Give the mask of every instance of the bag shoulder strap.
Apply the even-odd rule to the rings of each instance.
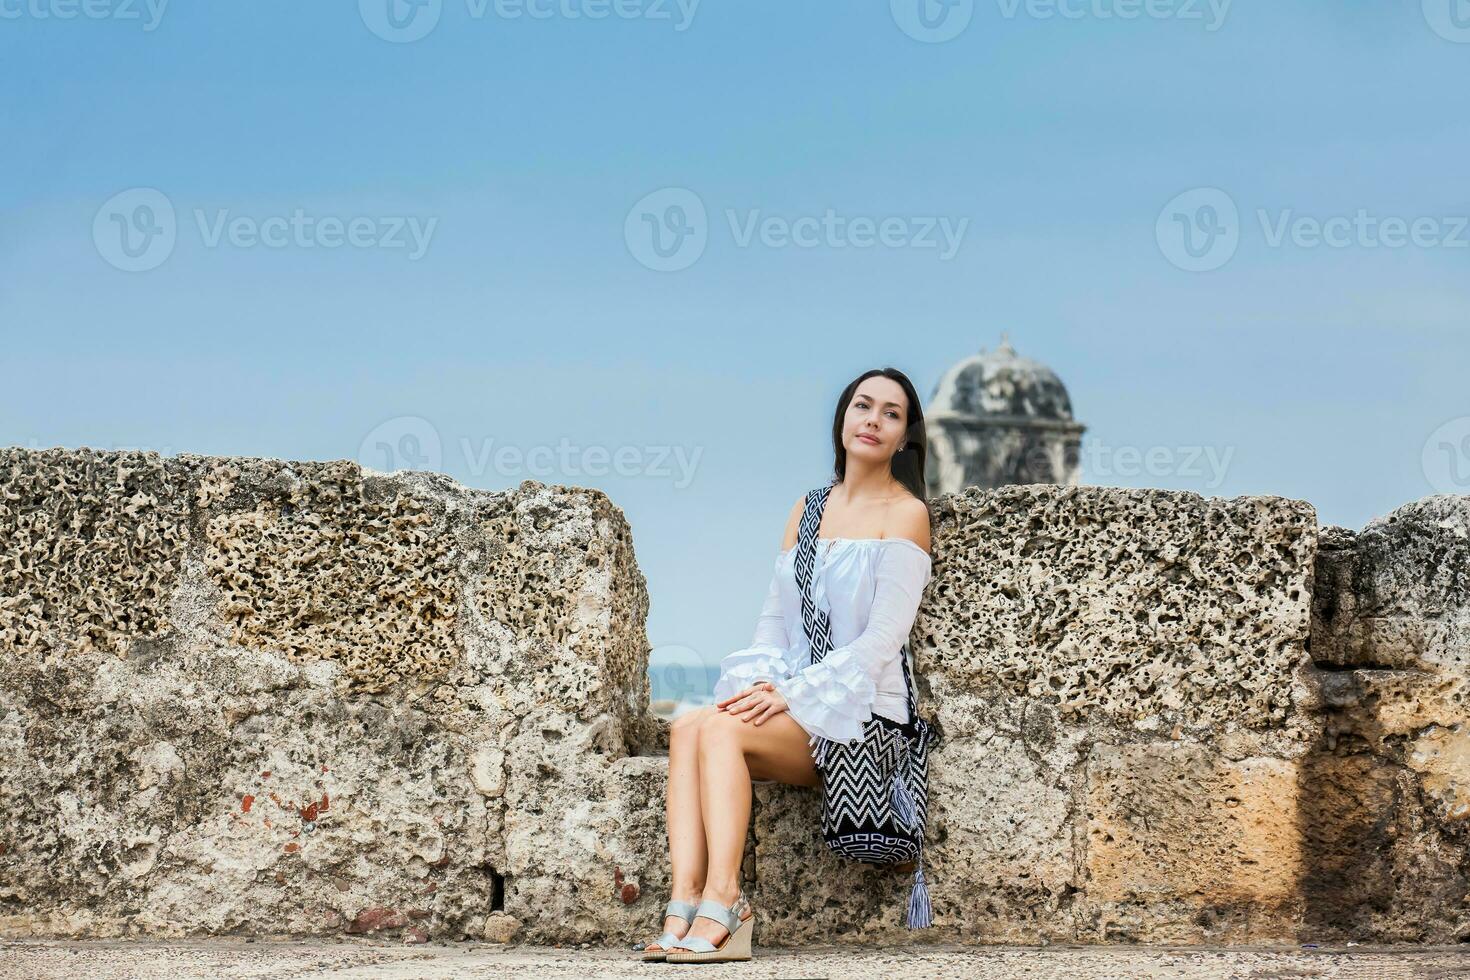
[[[795,575],[801,598],[803,624],[811,650],[813,663],[819,662],[830,649],[830,625],[824,612],[817,608],[813,595],[813,585],[818,531],[827,498],[832,488],[830,483],[826,486],[813,489],[806,496],[799,528],[795,559]]]

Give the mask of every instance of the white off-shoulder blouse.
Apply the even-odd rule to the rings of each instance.
[[[771,681],[787,701],[790,715],[811,735],[844,742],[861,737],[863,726],[875,713],[903,724],[909,721],[900,653],[909,636],[923,592],[932,575],[932,557],[917,544],[904,538],[819,538],[814,566],[813,600],[829,617],[832,647],[820,662],[813,664],[801,612],[801,596],[795,575],[795,547],[780,551],[751,645],[723,657],[713,695],[716,702],[746,689],[759,680]]]

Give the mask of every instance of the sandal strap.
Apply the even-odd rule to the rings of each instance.
[[[694,903],[678,900],[670,900],[667,904],[664,913],[665,917],[674,916],[682,918],[686,921],[691,923],[697,911]]]
[[[729,908],[713,900],[702,900],[695,911],[696,916],[702,916],[713,920],[724,926],[728,933],[732,934],[739,928],[743,918],[742,911],[748,904],[743,891],[738,896],[735,902]]]
[[[696,907],[694,903],[671,899],[666,905],[664,916],[675,916],[692,923],[696,913]],[[671,932],[666,931],[656,939],[646,944],[644,948],[656,946],[666,951],[681,938]]]
[[[717,947],[708,940],[701,937],[693,936],[678,940],[672,947],[667,947],[671,950],[685,950],[693,952],[705,953],[714,951]]]

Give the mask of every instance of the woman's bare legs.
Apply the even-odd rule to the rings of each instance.
[[[700,712],[697,742],[699,799],[707,848],[707,867],[702,897],[729,907],[739,895],[742,859],[750,817],[752,779],[768,779],[799,786],[819,786],[819,779],[811,758],[808,734],[786,711],[767,717],[760,725],[708,707]],[[717,946],[728,933],[724,927],[711,919],[697,918],[687,935],[705,938]]]
[[[666,819],[671,867],[671,898],[697,904],[704,888],[708,859],[705,831],[700,800],[698,740],[699,730],[704,719],[716,711],[712,706],[681,714],[672,722],[666,795]],[[668,916],[662,927],[676,936],[682,936],[690,926],[678,916]]]

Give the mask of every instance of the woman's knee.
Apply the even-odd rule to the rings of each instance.
[[[697,740],[699,730],[710,716],[717,713],[712,706],[705,706],[698,709],[683,713],[672,721],[670,735],[671,741],[676,740],[681,742]]]
[[[728,713],[711,710],[711,714],[704,718],[698,728],[699,750],[704,751],[710,748],[739,741],[744,732],[748,727],[748,723]]]

